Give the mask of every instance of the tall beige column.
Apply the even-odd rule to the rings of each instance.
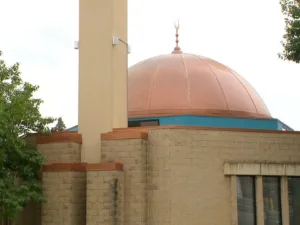
[[[289,208],[289,204],[288,187],[288,177],[286,176],[282,176],[281,179],[281,199],[282,217],[282,223],[285,225],[290,225]]]
[[[263,189],[263,180],[262,176],[257,176],[256,179],[256,202],[257,220],[257,225],[264,225],[264,206]]]
[[[80,0],[79,7],[79,94],[78,127],[79,133],[81,133],[83,142],[81,152],[81,161],[92,163],[100,161],[101,151],[101,147],[100,134],[111,131],[113,127],[127,127],[127,54],[126,45],[122,43],[115,46],[112,45],[112,36],[118,36],[126,42],[127,38],[127,0]]]
[[[231,195],[232,217],[232,225],[238,225],[238,215],[237,194],[237,176],[232,176],[230,177],[231,191]]]
[[[112,59],[113,89],[113,94],[112,92],[113,100],[113,128],[124,128],[128,126],[128,121],[127,98],[127,76],[128,60],[127,22],[127,0],[112,0],[114,3],[114,21],[113,34],[119,38],[120,38],[120,42],[117,46],[113,47],[112,55]]]

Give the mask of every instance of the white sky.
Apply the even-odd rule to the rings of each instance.
[[[129,18],[129,42],[132,47],[132,52],[129,56],[129,66],[142,60],[156,55],[170,53],[173,49],[175,44],[174,29],[174,21],[180,19],[180,46],[184,52],[194,53],[212,58],[230,67],[242,75],[254,86],[266,103],[273,117],[280,119],[296,130],[300,130],[300,107],[299,103],[300,93],[300,64],[285,62],[278,59],[277,54],[281,49],[280,42],[284,33],[284,21],[278,0],[154,0],[128,0]],[[0,48],[3,52],[5,60],[11,64],[17,61],[21,63],[22,76],[24,80],[41,86],[37,96],[44,100],[41,110],[44,115],[57,117],[62,116],[68,128],[77,124],[78,56],[78,52],[73,49],[74,41],[78,39],[78,0],[0,0]]]

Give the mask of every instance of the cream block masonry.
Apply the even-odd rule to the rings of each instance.
[[[80,0],[79,7],[79,99],[78,122],[79,133],[81,133],[83,142],[81,152],[81,158],[82,162],[94,163],[100,161],[101,153],[101,147],[100,134],[111,131],[113,127],[127,127],[127,121],[127,56],[126,46],[122,43],[116,46],[112,46],[112,36],[119,36],[122,40],[127,41],[127,0]]]
[[[147,181],[147,141],[139,139],[130,139],[128,140],[111,140],[102,142],[102,159],[105,161],[122,161],[124,164],[124,173],[125,177],[124,182],[124,225],[138,224],[139,225],[149,225],[147,221],[148,221]]]
[[[94,224],[108,225],[116,223],[117,224],[123,225],[124,207],[123,209],[124,199],[124,171],[87,171],[87,191],[86,189],[87,196],[86,211],[87,209],[86,218],[86,225],[96,225]],[[117,183],[115,182],[117,179]]]
[[[66,172],[43,172],[43,194],[47,200],[42,204],[42,214],[41,225],[80,225],[85,224],[86,210],[86,172],[73,172],[70,171]]]
[[[282,164],[288,165],[293,164],[297,165],[300,161],[300,134],[293,134],[257,132],[242,132],[207,130],[175,129],[150,129],[148,135],[148,143],[147,147],[148,157],[147,184],[148,182],[149,225],[161,224],[176,225],[186,224],[193,225],[201,224],[210,225],[220,224],[225,225],[231,225],[237,223],[236,204],[232,198],[232,190],[230,182],[230,176],[224,175],[224,162],[244,162],[262,165],[262,162],[268,161],[269,166],[264,168],[265,171],[269,167],[269,175],[274,169],[274,165],[280,165],[276,171],[280,170]],[[257,189],[260,197],[258,211],[262,213],[258,215],[259,225],[263,224],[263,197],[262,190]],[[250,170],[255,170],[255,166],[248,167],[248,165],[238,167],[244,169],[244,173]],[[296,169],[290,169],[292,174],[296,174]],[[259,188],[262,188],[262,180],[260,180]],[[291,168],[291,166],[287,166],[284,168]]]

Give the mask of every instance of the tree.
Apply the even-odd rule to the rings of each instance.
[[[38,178],[38,172],[42,165],[44,160],[41,154],[34,148],[25,144],[22,135],[34,132],[45,133],[49,132],[48,124],[52,123],[55,119],[48,117],[42,117],[39,110],[42,100],[34,98],[33,95],[38,89],[38,87],[26,82],[22,81],[19,70],[19,64],[17,63],[9,67],[4,61],[0,51],[0,221],[13,221],[16,217],[19,211],[25,207],[29,202],[39,202],[43,201],[42,188],[41,182]],[[21,182],[16,183],[16,180]]]
[[[59,132],[64,131],[65,131],[66,127],[61,117],[59,117],[57,121],[57,122],[56,126],[51,129],[51,131],[61,131]]]
[[[284,40],[281,42],[284,48],[283,52],[279,53],[279,57],[284,60],[294,61],[292,62],[300,63],[300,0],[280,0],[280,1],[282,12],[285,18],[285,22],[286,24],[285,29],[285,33],[283,37]]]

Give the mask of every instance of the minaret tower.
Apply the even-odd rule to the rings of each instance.
[[[128,120],[127,117],[127,38],[127,0],[80,0],[79,7],[79,90],[78,131],[82,136],[81,162],[96,163],[100,162],[101,152],[101,145],[100,134],[111,131],[114,128],[122,128],[127,127]],[[113,45],[113,36],[118,37],[120,41],[118,45]]]

